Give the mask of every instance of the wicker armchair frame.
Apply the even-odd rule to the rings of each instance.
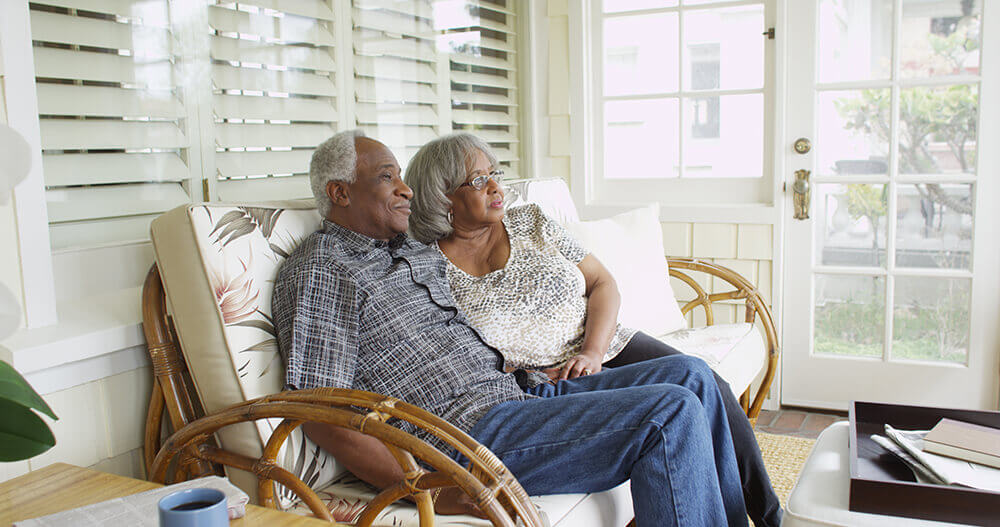
[[[755,424],[771,386],[778,365],[779,351],[778,336],[770,310],[756,287],[736,271],[715,263],[691,258],[667,258],[670,276],[681,280],[693,290],[696,296],[680,308],[685,315],[698,307],[703,307],[707,325],[714,325],[715,316],[712,305],[717,303],[731,305],[733,301],[742,301],[745,308],[745,322],[754,323],[759,321],[765,340],[767,355],[766,371],[755,393],[751,394],[752,384],[739,398],[742,407],[752,424]],[[733,290],[709,294],[692,276],[684,271],[693,271],[702,272],[722,280],[732,286]]]
[[[406,475],[403,481],[379,493],[363,512],[356,525],[369,527],[382,509],[401,498],[411,497],[418,507],[421,527],[431,527],[435,520],[429,490],[456,485],[468,494],[494,525],[512,527],[519,522],[526,526],[542,526],[539,514],[518,481],[491,451],[451,424],[419,408],[390,397],[356,390],[320,389],[285,392],[248,401],[205,415],[193,390],[166,305],[166,298],[156,264],[151,266],[142,293],[143,326],[153,367],[154,383],[147,417],[144,446],[146,467],[152,481],[164,483],[221,473],[223,465],[248,471],[257,477],[260,501],[263,506],[278,508],[272,482],[280,483],[300,497],[317,517],[333,521],[329,512],[312,489],[293,474],[277,466],[278,451],[291,432],[305,422],[318,422],[344,427],[375,437],[385,444]],[[685,258],[668,258],[669,274],[689,285],[697,297],[680,308],[684,314],[702,306],[708,326],[714,323],[713,304],[743,300],[747,323],[761,323],[768,351],[767,370],[755,394],[748,388],[739,399],[752,423],[756,420],[774,377],[779,353],[778,340],[771,313],[757,289],[739,273],[711,262]],[[213,434],[225,427],[270,418],[283,419],[266,444],[262,455],[256,459],[222,449],[214,444]],[[427,443],[384,422],[390,418],[402,419],[436,435],[471,461],[466,469]],[[733,291],[709,294],[688,272],[703,272],[733,285]],[[435,469],[429,473],[416,463],[417,458]],[[174,433],[163,442],[164,422]]]
[[[155,380],[147,418],[145,436],[145,462],[150,481],[169,483],[212,474],[222,475],[221,465],[248,471],[257,477],[260,505],[278,509],[273,482],[283,484],[304,501],[318,518],[334,521],[331,514],[313,490],[294,474],[278,466],[276,459],[280,449],[292,431],[306,422],[324,423],[351,429],[376,438],[385,444],[404,472],[404,480],[380,492],[361,513],[357,526],[370,526],[385,507],[400,499],[412,497],[417,506],[421,527],[434,526],[434,513],[430,490],[455,485],[468,494],[484,515],[496,526],[512,527],[519,525],[538,527],[543,525],[537,510],[515,477],[492,452],[459,429],[431,413],[397,399],[364,391],[327,388],[284,392],[248,401],[205,415],[196,403],[171,320],[166,309],[165,294],[155,263],[147,275],[143,290],[143,324]],[[214,444],[213,437],[221,428],[271,418],[284,419],[271,435],[259,459],[221,449]],[[429,444],[386,423],[391,417],[404,420],[436,436],[471,461],[466,469]],[[161,442],[165,419],[174,433]],[[435,470],[429,473],[417,463],[417,458]]]

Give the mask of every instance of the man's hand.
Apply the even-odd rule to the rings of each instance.
[[[468,495],[458,487],[447,487],[442,489],[435,503],[435,510],[436,514],[449,515],[466,514],[485,519],[487,518],[477,507]]]

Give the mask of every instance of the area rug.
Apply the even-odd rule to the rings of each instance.
[[[815,439],[779,435],[756,431],[756,435],[769,477],[783,507],[787,505],[787,499],[807,458],[815,443]]]

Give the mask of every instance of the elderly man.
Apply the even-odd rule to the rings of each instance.
[[[273,311],[290,388],[337,387],[366,390],[393,396],[422,407],[455,424],[497,454],[531,495],[606,491],[630,479],[637,525],[747,525],[746,513],[723,402],[708,366],[687,357],[668,357],[549,385],[527,372],[505,373],[498,352],[484,344],[455,306],[445,278],[445,263],[436,251],[405,236],[411,191],[401,179],[397,161],[386,146],[357,132],[343,132],[323,143],[314,154],[309,173],[320,213],[326,218],[322,227],[299,246],[280,269],[275,285]],[[381,488],[403,477],[382,444],[351,431],[320,425],[306,425],[306,433],[361,478]],[[438,512],[459,512],[468,508],[468,501],[452,490],[438,499]],[[455,457],[457,453],[436,439],[401,425]]]

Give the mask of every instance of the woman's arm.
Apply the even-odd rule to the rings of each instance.
[[[577,264],[584,276],[586,286],[587,310],[583,343],[580,354],[570,359],[560,370],[557,380],[577,377],[587,370],[592,374],[601,371],[601,364],[616,330],[618,313],[620,305],[620,295],[614,278],[604,265],[593,254],[588,254]]]

